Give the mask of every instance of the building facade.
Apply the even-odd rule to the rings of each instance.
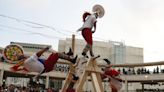
[[[143,48],[128,46],[127,46],[122,42],[109,41],[109,42],[94,41],[93,44],[93,53],[94,51],[95,55],[99,55],[101,56],[99,60],[101,61],[104,58],[108,58],[113,64],[117,64],[134,63],[143,63]],[[68,50],[72,45],[72,39],[69,39],[69,38],[65,40],[59,40],[59,44],[58,48],[59,52],[62,52]],[[76,39],[75,42],[75,46],[74,51],[75,49],[75,54],[81,55],[83,49],[85,45],[86,44],[84,40]]]
[[[11,84],[13,84],[19,86],[28,86],[29,82],[28,82],[30,78],[31,78],[36,75],[36,73],[32,73],[22,74],[18,72],[19,73],[14,73],[10,71],[10,67],[14,65],[13,64],[8,62],[8,61],[5,60],[5,61],[0,60],[1,61],[0,64],[1,68],[0,66],[0,85],[4,85],[4,84],[8,86]],[[58,84],[57,86],[56,83],[60,84],[61,85],[62,85],[62,81],[66,75],[65,73],[61,73],[57,71],[56,72],[52,71],[53,72],[45,73],[43,74],[41,79],[39,79],[40,82],[38,83],[44,84],[46,88],[49,88],[50,86],[57,89],[60,89]],[[16,44],[22,47],[23,50],[25,55],[29,56],[44,48],[48,46],[49,47],[51,47],[51,45],[39,44],[24,43],[18,42],[12,42],[9,44]],[[46,52],[40,57],[43,58],[47,58],[48,56],[51,52],[49,51],[47,52]],[[3,52],[3,48],[1,48],[0,50],[1,54]],[[56,64],[59,66],[60,66],[60,64]],[[62,76],[64,77],[61,77]]]
[[[107,58],[114,64],[136,63],[143,63],[143,49],[141,48],[129,46],[127,46],[122,42],[116,42],[112,41],[106,42],[94,41],[93,50],[96,56],[97,55],[101,55],[101,58],[98,59],[99,63],[103,63],[101,62],[103,58]],[[51,87],[55,88],[56,89],[60,89],[62,86],[64,82],[64,80],[69,70],[69,66],[65,64],[58,64],[57,62],[55,70],[49,73],[47,73],[43,74],[41,79],[42,79],[40,83],[42,83],[46,85],[46,88]],[[122,75],[123,80],[126,80],[124,84],[121,92],[127,92],[126,87],[128,89],[130,90],[128,92],[141,92],[135,90],[138,89],[142,88],[142,86],[139,81],[142,81],[159,80],[161,81],[164,75],[160,73],[161,74],[154,74],[150,75],[144,74],[138,74],[128,73],[124,75]],[[25,83],[21,85],[27,85],[26,83],[28,79],[27,80],[28,75],[30,75],[34,76],[36,74],[34,73],[29,73],[26,75],[21,75],[19,74],[15,75],[19,77],[19,78],[11,76],[16,74],[11,74],[10,70],[9,69],[12,65],[12,64],[0,62],[0,72],[1,78],[0,76],[1,85],[4,81],[8,86],[12,79],[14,81],[11,83],[16,83],[18,84]],[[50,45],[32,44],[28,43],[12,42],[10,43],[13,44],[18,44],[22,46],[26,55],[30,55],[45,47],[49,46],[52,47]],[[59,42],[58,51],[61,52],[67,52],[72,45],[72,39],[68,39],[64,40],[60,40]],[[82,40],[76,39],[75,42],[75,54],[81,55],[81,51],[82,51],[86,43]],[[84,89],[86,92],[90,92],[93,88],[92,87],[92,83],[88,81],[86,81],[84,88]],[[103,82],[104,90],[105,88],[106,92],[110,92],[109,85],[109,83],[107,82]],[[134,81],[138,81],[137,83],[128,83],[129,81],[133,82]],[[44,55],[46,58],[49,53],[49,52],[44,54]],[[146,86],[146,88],[150,88],[150,86]],[[164,88],[162,87],[164,86],[160,86],[160,89]],[[126,70],[130,69],[127,66]],[[7,78],[3,76],[8,76],[8,78]],[[17,80],[21,80],[22,81],[17,81]],[[154,87],[154,89],[156,88],[158,87]]]

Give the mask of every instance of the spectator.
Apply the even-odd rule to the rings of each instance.
[[[135,74],[135,69],[133,67],[132,74],[134,74],[135,76],[136,72]]]
[[[159,69],[158,65],[156,69],[157,73],[159,73]]]
[[[8,91],[9,92],[14,92],[15,91],[15,87],[12,83],[10,86],[9,84]]]
[[[0,50],[0,61],[3,62],[4,62],[4,58],[2,52],[2,50]]]
[[[139,67],[137,70],[137,74],[141,74],[141,71]]]

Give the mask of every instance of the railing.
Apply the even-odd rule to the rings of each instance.
[[[120,70],[121,74],[121,77],[124,81],[125,86],[129,85],[128,84],[128,83],[133,82],[143,83],[148,82],[152,82],[153,84],[153,81],[160,82],[164,82],[164,72],[162,68],[161,67],[164,63],[163,61],[159,62],[146,63],[138,64],[119,64],[113,65],[113,69],[114,68],[118,70]],[[47,76],[56,78],[60,78],[65,79],[66,76],[69,69],[69,64],[71,63],[64,61],[58,61],[57,64],[58,65],[63,67],[56,67],[55,70],[49,73],[46,73],[41,76]],[[4,69],[2,70],[6,71],[10,71],[9,67],[10,68],[13,64],[10,64],[5,62],[0,62],[0,70]],[[151,71],[147,72],[143,69],[148,69],[146,68],[150,66],[155,66],[154,70],[156,71]],[[122,89],[125,90],[120,92],[127,92],[128,89],[128,86],[126,89],[126,87]],[[102,67],[108,67],[105,65],[99,65],[100,69]],[[31,74],[35,75],[37,73],[29,73],[27,74]],[[128,92],[132,92],[130,88]],[[133,92],[137,92],[136,91],[133,91]],[[128,70],[131,69],[130,71]],[[139,92],[141,91],[137,91],[138,92]],[[123,71],[124,69],[124,73]],[[140,73],[139,71],[140,69]],[[64,67],[65,66],[67,67]]]
[[[159,61],[161,62],[144,63],[132,64],[119,64],[111,65],[115,68],[119,70],[120,68],[121,72],[122,75],[120,76],[122,77],[124,81],[125,78],[129,80],[127,81],[139,81],[144,80],[142,81],[147,80],[162,80],[163,77],[164,79],[164,70],[162,69],[160,69],[158,73],[153,73],[149,71],[149,73],[143,73],[140,71],[142,73],[138,73],[137,69],[144,67],[145,69],[145,66],[159,66],[164,65],[164,61]],[[65,78],[66,75],[69,69],[69,65],[70,63],[66,61],[58,61],[56,66],[55,71],[53,71],[49,73],[43,74],[43,76],[46,76],[47,74],[51,77],[58,77]],[[10,71],[10,67],[14,64],[10,64],[5,62],[0,62],[0,68],[1,70],[4,69],[4,71]],[[135,73],[132,73],[132,69],[130,74],[129,72],[128,74],[128,68],[134,69],[135,71]],[[126,73],[124,74],[122,69],[126,68],[124,69],[126,69]],[[98,65],[101,67],[108,67],[105,65]],[[37,73],[27,73],[30,74],[34,74],[34,75]],[[57,65],[59,65],[60,66],[61,64],[61,67],[58,67]],[[62,66],[63,64],[65,66]],[[135,76],[135,80],[134,78]]]

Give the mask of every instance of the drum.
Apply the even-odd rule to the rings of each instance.
[[[3,51],[3,55],[6,61],[13,64],[17,63],[21,60],[19,60],[19,56],[23,55],[24,53],[23,48],[19,45],[15,44],[11,44],[11,45],[6,46],[4,50]]]

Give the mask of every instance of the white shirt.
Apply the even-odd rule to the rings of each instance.
[[[81,31],[85,28],[91,28],[92,29],[94,25],[94,24],[97,20],[95,15],[94,14],[90,15],[88,17],[81,28],[77,30],[80,31]]]
[[[33,54],[33,55],[29,57],[29,58],[25,60],[24,65],[24,66],[28,71],[32,72],[36,72],[40,73],[44,70],[44,66],[39,60],[38,62],[38,58],[36,54]]]

